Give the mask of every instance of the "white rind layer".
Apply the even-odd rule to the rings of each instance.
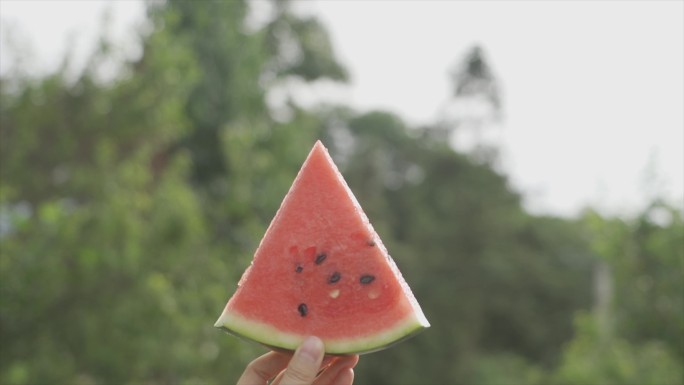
[[[392,328],[371,335],[352,337],[348,339],[324,339],[325,350],[327,354],[335,354],[339,355],[368,353],[384,349],[408,338],[430,326],[424,315],[420,313],[409,317],[399,322]],[[270,325],[257,321],[247,319],[236,314],[223,313],[214,326],[234,335],[256,342],[275,349],[294,350],[300,345],[307,335],[289,333],[281,331]]]

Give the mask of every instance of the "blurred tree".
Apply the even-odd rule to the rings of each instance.
[[[481,47],[476,45],[468,51],[454,69],[451,75],[453,93],[443,110],[440,124],[430,129],[445,139],[449,138],[456,149],[468,154],[476,161],[494,165],[497,160],[500,144],[498,138],[499,123],[502,113],[501,91],[499,81],[495,75]]]
[[[562,363],[546,383],[576,385],[613,384],[646,384],[669,385],[680,384],[684,375],[681,362],[661,341],[651,341],[644,343],[640,343],[617,337],[606,338],[602,334],[594,316],[587,314],[581,314],[577,317],[576,328],[576,336],[570,344],[566,347]]]
[[[591,244],[602,279],[595,282],[601,289],[596,291],[596,305],[591,312],[579,312],[575,318],[575,337],[564,348],[562,359],[556,368],[542,376],[547,384],[584,384],[591,385],[599,383],[642,384],[657,384],[668,385],[681,383],[684,373],[682,351],[684,336],[682,332],[684,303],[684,284],[681,279],[682,246],[684,234],[681,211],[655,197],[650,205],[633,219],[606,218],[589,209],[584,215],[582,221]]]
[[[572,318],[575,310],[588,308],[591,302],[591,273],[590,253],[576,223],[553,218],[536,218],[523,213],[518,195],[511,191],[505,178],[484,165],[479,165],[451,150],[446,143],[422,140],[396,116],[382,111],[356,115],[344,110],[328,112],[328,122],[325,137],[347,180],[414,290],[432,324],[426,333],[394,349],[364,358],[360,364],[357,377],[358,383],[472,383],[482,376],[475,370],[478,357],[490,354],[518,354],[533,362],[541,363],[550,368],[560,357],[560,345],[572,337]],[[416,370],[398,371],[390,368],[409,366]]]
[[[684,224],[681,211],[655,197],[653,202],[634,219],[604,218],[589,210],[584,217],[592,242],[592,248],[611,272],[612,276],[612,293],[608,311],[609,317],[607,329],[600,332],[611,337],[620,336],[636,343],[659,341],[684,360],[684,282],[682,278],[682,262],[684,258]]]
[[[208,1],[199,6],[186,1],[171,0],[163,3],[153,3],[149,10],[157,34],[168,34],[173,37],[174,44],[184,46],[196,62],[198,75],[184,104],[185,112],[191,128],[187,135],[178,145],[189,150],[193,160],[193,178],[197,183],[208,186],[226,175],[228,168],[221,144],[220,133],[228,123],[241,118],[253,118],[263,113],[263,91],[258,85],[259,75],[264,59],[258,36],[244,32],[244,20],[249,9],[246,1]]]
[[[266,103],[267,92],[284,78],[298,77],[308,81],[324,78],[346,80],[346,71],[336,60],[324,27],[314,18],[296,15],[292,10],[289,1],[270,1],[272,11],[263,25],[249,25],[246,20],[250,9],[247,1],[209,1],[198,7],[186,1],[172,0],[164,3],[152,4],[149,14],[156,26],[154,34],[165,35],[188,52],[197,66],[197,75],[192,82],[190,93],[184,102],[184,112],[189,128],[186,135],[170,145],[170,151],[188,149],[192,157],[193,181],[216,239],[227,237],[249,255],[258,241],[258,237],[272,217],[275,194],[284,195],[290,182],[282,177],[282,167],[289,165],[296,171],[299,156],[314,138],[306,122],[276,122]],[[305,114],[295,113],[291,119],[306,119]]]
[[[270,119],[259,80],[268,57],[263,31],[244,32],[247,2],[209,2],[200,8],[172,1],[150,4],[151,32],[143,37],[143,57],[125,67],[110,83],[97,80],[100,66],[108,64],[112,54],[105,39],[83,74],[73,82],[65,80],[64,69],[44,79],[2,79],[0,142],[0,239],[2,287],[0,293],[1,383],[16,384],[50,383],[222,383],[236,377],[259,350],[232,338],[222,338],[212,326],[246,263],[311,143],[317,124],[304,113],[297,113],[292,124],[275,125]],[[194,190],[185,181],[194,180]]]
[[[453,88],[454,86],[453,97],[470,97],[475,96],[485,98],[493,108],[496,113],[500,112],[501,105],[499,85],[497,80],[489,64],[485,59],[483,49],[477,45],[470,49],[459,66],[452,74]]]
[[[313,81],[325,78],[337,81],[348,81],[348,71],[337,61],[326,27],[314,17],[300,16],[291,11],[291,0],[275,0],[274,5],[274,15],[265,27],[266,41],[271,59],[267,68],[272,72],[270,78],[274,79],[291,76],[298,77],[306,81]]]
[[[272,15],[261,25],[248,25],[249,1],[208,1],[199,6],[182,1],[150,2],[151,31],[143,36],[143,57],[125,65],[110,82],[97,76],[113,55],[106,38],[82,75],[73,81],[65,80],[65,68],[45,78],[0,78],[0,384],[95,383],[216,384],[234,380],[262,349],[219,334],[213,324],[316,137],[323,139],[417,296],[434,327],[394,349],[363,357],[357,371],[357,384],[408,383],[665,383],[681,374],[683,319],[681,270],[683,230],[682,212],[657,201],[634,220],[606,218],[589,211],[580,221],[528,215],[505,177],[477,158],[459,153],[433,134],[441,127],[412,128],[396,115],[382,111],[358,112],[340,105],[306,109],[287,100],[288,118],[278,119],[265,101],[271,88],[296,77],[301,82],[348,77],[337,61],[322,23],[294,13],[287,1],[272,1]],[[498,87],[480,49],[468,53],[455,84],[456,97],[479,97],[499,109]],[[606,266],[612,278],[612,295],[606,297],[606,323],[584,315],[592,306],[592,272],[598,260]]]
[[[199,75],[185,104],[186,113],[192,129],[178,145],[189,149],[193,159],[193,172],[195,183],[220,197],[225,194],[225,178],[231,170],[221,137],[232,125],[247,122],[253,125],[269,123],[264,97],[269,87],[280,77],[297,76],[309,81],[327,77],[336,80],[346,80],[346,71],[336,60],[325,28],[315,18],[299,16],[291,11],[290,2],[280,0],[271,2],[275,11],[269,22],[259,30],[251,31],[245,20],[250,8],[247,1],[207,1],[200,7],[184,0],[172,0],[151,6],[149,11],[159,33],[170,33],[175,39],[175,44],[185,45],[196,61]]]

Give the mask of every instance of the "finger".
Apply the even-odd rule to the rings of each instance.
[[[281,381],[285,373],[285,370],[283,370],[276,376],[270,384],[271,385],[281,385]]]
[[[274,352],[268,352],[249,363],[244,372],[238,381],[236,385],[248,385],[267,384],[267,382],[286,367],[290,358],[288,355]]]
[[[354,378],[354,370],[351,368],[345,368],[339,372],[336,378],[331,382],[330,381],[330,385],[352,385]]]
[[[319,368],[317,376],[319,375],[328,369],[338,358],[339,357],[335,356],[324,355],[320,368]]]
[[[324,356],[321,366],[318,371],[318,375],[319,375],[328,369],[337,358],[338,357],[332,356]],[[284,369],[275,377],[271,383],[271,385],[280,385],[280,382],[285,373]]]
[[[280,382],[281,385],[308,385],[312,384],[317,374],[322,362],[324,354],[324,347],[322,341],[316,337],[307,337],[302,344],[298,347],[289,363]]]
[[[356,365],[359,359],[357,355],[352,356],[340,357],[333,363],[317,378],[315,383],[323,385],[333,383],[334,379],[339,375],[341,371],[352,368]]]

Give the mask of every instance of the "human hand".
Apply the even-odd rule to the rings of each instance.
[[[324,359],[324,347],[322,341],[315,337],[308,337],[297,349],[293,355],[276,352],[270,352],[252,361],[247,367],[236,385],[267,385],[272,378],[271,385],[351,385],[354,377],[353,369],[359,359],[358,355],[339,357],[332,357]]]

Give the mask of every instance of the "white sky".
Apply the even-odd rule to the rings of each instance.
[[[449,71],[471,45],[480,43],[502,85],[505,116],[502,129],[503,167],[518,190],[525,194],[527,206],[535,212],[572,215],[589,203],[611,213],[629,212],[643,205],[645,196],[655,190],[662,191],[680,206],[684,199],[684,1],[607,1],[603,2],[583,1],[370,1],[301,1],[300,8],[319,14],[329,28],[338,54],[352,74],[352,84],[327,96],[320,89],[314,96],[342,101],[360,109],[382,108],[394,111],[412,123],[431,123],[449,98]],[[83,58],[100,28],[100,13],[107,7],[111,8],[114,35],[123,42],[135,35],[133,26],[142,19],[143,6],[138,1],[38,1],[0,0],[1,40],[0,71],[6,73],[13,59],[6,54],[8,36],[25,36],[33,48],[32,72],[55,68],[67,45]],[[659,183],[645,183],[645,172],[648,167],[656,172]],[[7,26],[17,34],[7,35]]]

